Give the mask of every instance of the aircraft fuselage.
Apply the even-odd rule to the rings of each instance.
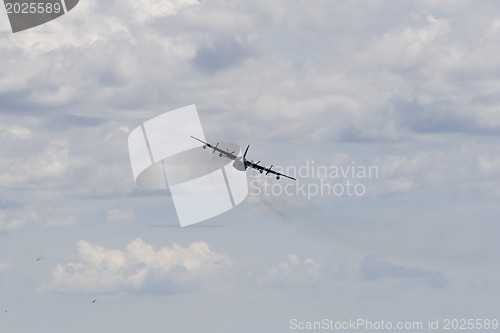
[[[240,171],[245,171],[247,167],[245,161],[244,157],[240,156],[234,160],[233,165],[234,168]]]

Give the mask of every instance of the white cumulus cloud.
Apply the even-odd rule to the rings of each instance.
[[[52,272],[52,280],[39,288],[40,292],[102,293],[117,292],[177,292],[190,288],[198,289],[204,287],[212,279],[231,265],[231,261],[227,255],[213,252],[205,242],[193,242],[188,247],[183,247],[174,243],[171,247],[165,246],[156,251],[153,246],[138,238],[128,244],[125,251],[117,249],[107,249],[101,246],[91,244],[84,240],[79,240],[77,259],[73,262],[57,265]]]

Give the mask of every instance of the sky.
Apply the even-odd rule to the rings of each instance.
[[[353,1],[93,0],[82,0],[71,12],[43,25],[13,35],[5,10],[0,10],[0,308],[0,332],[301,332],[292,322],[368,320],[375,322],[424,322],[439,320],[441,330],[447,319],[499,319],[500,274],[499,257],[500,144],[500,4],[487,0]],[[243,147],[250,143],[249,158],[280,167],[297,175],[297,182],[269,177],[247,170],[250,193],[244,202],[228,212],[193,226],[180,228],[170,191],[143,190],[134,183],[126,142],[130,132],[149,118],[195,103],[208,141],[231,141]]]

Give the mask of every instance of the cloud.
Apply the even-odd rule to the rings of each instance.
[[[119,221],[128,220],[132,219],[134,215],[132,210],[128,209],[112,209],[108,210],[107,215],[106,217],[107,221],[112,222]]]
[[[431,271],[415,268],[408,268],[394,264],[388,261],[379,260],[378,261],[374,255],[366,255],[361,266],[361,272],[364,279],[368,281],[377,281],[383,279],[399,279],[424,280],[431,288],[444,288],[448,286],[449,282],[442,274],[436,271]]]
[[[178,13],[182,9],[191,6],[200,4],[195,0],[155,0],[151,1],[143,0],[134,1],[127,0],[123,1],[115,2],[115,9],[121,9],[122,12],[132,18],[138,23],[143,24],[162,17],[174,15]]]
[[[243,61],[251,55],[251,51],[242,45],[237,40],[231,39],[227,39],[214,41],[211,45],[203,45],[198,48],[195,55],[191,60],[191,63],[199,70],[208,74],[213,74],[219,71],[240,65]]]
[[[288,254],[288,260],[267,268],[264,274],[258,278],[258,282],[260,285],[280,288],[305,288],[310,287],[317,283],[321,276],[321,267],[315,260],[308,258],[302,261],[296,254]]]
[[[349,311],[337,300],[340,293],[359,310],[372,309],[385,298],[387,306],[402,314],[398,301],[390,296],[394,286],[419,286],[409,296],[423,289],[428,293],[416,300],[415,309],[438,298],[439,292],[427,286],[451,286],[447,292],[460,297],[455,280],[464,279],[463,267],[470,268],[470,256],[499,252],[493,239],[500,194],[499,106],[500,62],[493,54],[500,54],[500,7],[493,2],[461,1],[314,1],[208,1],[84,0],[71,13],[31,31],[13,35],[5,27],[0,39],[0,187],[0,233],[16,233],[23,238],[35,235],[30,230],[73,215],[80,222],[97,215],[103,221],[126,221],[134,211],[141,223],[154,224],[166,213],[175,218],[172,199],[135,188],[128,158],[127,133],[150,117],[196,102],[208,139],[252,144],[249,155],[263,164],[302,165],[309,159],[329,165],[363,161],[379,167],[380,177],[367,187],[367,200],[339,202],[330,196],[316,201],[285,197],[251,198],[241,208],[251,214],[238,214],[243,225],[260,222],[279,234],[291,231],[290,246],[323,252],[326,244],[363,257],[365,253],[392,253],[397,249],[418,256],[424,266],[371,258],[350,260],[349,269],[340,282],[323,273],[337,268],[313,255],[282,257],[257,273],[250,273],[253,283],[241,285],[245,292],[258,282],[262,287],[262,304],[275,297],[268,288],[317,288],[338,301],[318,302],[316,291],[302,303],[312,311],[334,306],[347,316]],[[212,289],[217,282],[226,283],[225,270],[231,268],[228,256],[212,250],[191,249],[192,232],[170,233],[182,246],[139,243],[125,248],[136,228],[128,228],[114,238],[124,246],[81,240],[74,258],[61,260],[40,290],[49,293],[165,293]],[[94,223],[78,223],[40,238],[40,247],[53,247],[55,234],[89,234],[97,230]],[[248,252],[247,257],[261,263],[259,255],[272,256],[279,252],[276,242],[264,240],[256,253]],[[254,236],[246,233],[236,245],[230,236],[234,228],[223,228],[217,239],[236,249]],[[195,270],[186,268],[187,257],[203,258]],[[489,281],[478,281],[485,294],[499,286]],[[478,267],[495,267],[489,256],[474,263]],[[17,242],[6,242],[6,253],[16,253]],[[364,296],[376,288],[382,292],[369,302]],[[338,152],[347,156],[338,162],[327,160]],[[225,224],[232,215],[222,215],[213,222]],[[281,305],[293,307],[295,298],[286,298]],[[99,229],[115,229],[113,224],[100,224]],[[20,290],[12,288],[8,292],[15,298]],[[237,316],[242,308],[229,306]],[[467,194],[454,200],[455,191]],[[61,243],[57,253],[68,253]],[[475,193],[493,193],[489,197]]]
[[[28,128],[14,125],[11,125],[4,129],[0,128],[3,132],[2,136],[12,140],[21,140],[21,141],[29,139],[32,135],[32,131]]]
[[[49,227],[68,226],[75,225],[77,221],[77,217],[75,216],[66,216],[64,217],[58,217],[52,218],[48,220],[46,225]]]
[[[395,193],[407,193],[413,190],[426,187],[438,187],[448,184],[450,189],[455,191],[462,190],[466,192],[468,188],[483,189],[482,192],[488,194],[496,194],[493,184],[500,184],[500,160],[497,156],[500,152],[498,148],[486,143],[478,143],[472,142],[438,148],[434,146],[425,149],[421,145],[410,154],[380,154],[370,163],[379,167],[381,177],[369,192],[375,195],[381,195]]]
[[[36,213],[32,212],[10,210],[8,211],[0,211],[0,230],[4,230],[11,231],[21,228],[23,226],[29,221],[36,218]]]
[[[439,20],[429,15],[425,17],[416,17],[405,26],[399,29],[397,28],[391,31],[385,33],[368,46],[365,52],[358,54],[361,58],[356,60],[362,66],[372,65],[383,66],[388,66],[393,70],[397,70],[419,65],[433,56],[434,46],[436,42],[439,38],[444,38],[450,29],[448,22],[444,19]]]
[[[141,107],[162,108],[167,100],[175,106],[185,102],[203,104],[205,110],[216,110],[222,114],[221,124],[232,124],[230,131],[266,139],[278,137],[289,140],[337,140],[350,142],[391,140],[395,141],[412,134],[463,132],[478,135],[494,135],[499,125],[495,117],[495,79],[485,80],[489,74],[483,70],[475,70],[479,63],[497,65],[492,59],[481,61],[487,55],[496,52],[497,19],[492,19],[473,30],[484,38],[484,44],[468,44],[461,30],[472,22],[460,20],[469,13],[466,1],[450,10],[444,6],[424,4],[390,6],[391,20],[378,20],[374,30],[373,18],[388,15],[386,5],[379,3],[367,6],[356,1],[333,10],[328,2],[319,2],[313,7],[300,2],[292,6],[280,1],[270,4],[239,3],[230,5],[190,1],[114,1],[110,8],[93,0],[79,6],[78,12],[72,13],[73,20],[52,22],[60,34],[48,34],[42,39],[29,35],[3,39],[11,66],[0,70],[0,90],[6,97],[0,99],[7,109],[38,110],[43,105],[49,113],[65,107],[95,116],[105,108],[113,114],[124,108],[135,110],[130,115],[139,116]],[[464,85],[464,72],[470,72],[471,85]],[[151,25],[145,24],[160,17],[167,18]],[[209,74],[218,73],[219,77],[198,75],[200,71]],[[445,12],[441,17],[431,13],[436,10]],[[143,23],[130,22],[128,14]],[[17,68],[15,74],[7,68]]]
[[[80,116],[76,115],[69,114],[67,115],[63,115],[51,117],[48,118],[45,127],[50,130],[59,131],[70,130],[76,128],[92,128],[97,127],[105,123],[106,121],[105,119],[97,117]]]
[[[344,147],[341,142],[376,143],[365,151],[376,154],[381,177],[367,193],[375,196],[409,193],[425,186],[448,185],[466,192],[499,193],[495,142],[498,76],[495,72],[499,62],[490,55],[498,53],[498,14],[494,6],[485,6],[484,24],[478,25],[467,17],[477,9],[462,1],[460,5],[398,4],[351,2],[334,7],[328,2],[319,1],[314,7],[302,1],[290,6],[285,2],[261,3],[246,1],[229,4],[216,2],[164,1],[144,6],[144,2],[87,0],[69,15],[39,28],[41,33],[1,36],[2,62],[9,65],[0,67],[0,113],[6,140],[0,159],[0,183],[5,189],[5,199],[20,201],[26,208],[37,212],[44,224],[46,207],[65,207],[57,216],[79,215],[90,211],[107,216],[108,207],[118,208],[121,204],[113,200],[135,190],[129,164],[126,143],[127,131],[153,116],[182,105],[197,103],[208,137],[271,147],[279,141],[295,148],[289,152],[290,163],[300,165],[307,155],[312,160],[354,146]],[[466,147],[464,153],[442,142],[460,142],[464,134],[469,137],[491,136],[481,155]],[[271,163],[281,160],[271,148],[265,153],[255,152],[255,157]],[[307,210],[308,203],[298,199],[301,209]],[[424,141],[430,148],[413,149],[408,146],[421,148]],[[104,197],[112,202],[95,202]],[[479,156],[480,166],[473,166]],[[325,145],[316,149],[314,143]]]
[[[500,287],[500,282],[498,278],[494,278],[481,276],[478,276],[468,281],[467,286],[468,288],[479,289],[488,289],[492,288],[499,289]]]
[[[77,158],[71,158],[69,151],[69,144],[68,140],[56,140],[51,141],[44,149],[31,156],[25,156],[28,158],[22,158],[15,156],[10,160],[5,159],[1,161],[6,166],[0,174],[0,182],[5,186],[12,186],[48,180],[51,181],[63,180],[63,177],[73,168],[77,167],[83,162]]]
[[[0,197],[0,209],[4,210],[9,210],[20,208],[24,207],[23,206],[23,205],[20,201],[7,199],[4,199]]]
[[[195,242],[184,248],[174,243],[171,247],[164,246],[158,250],[138,238],[127,245],[126,250],[108,249],[98,245],[93,245],[83,240],[78,241],[78,252],[76,261],[58,265],[52,272],[52,280],[39,288],[39,292],[76,293],[112,293],[123,292],[136,293],[145,292],[166,293],[205,288],[210,281],[219,278],[223,271],[231,266],[231,261],[227,255],[213,252],[205,242]]]
[[[0,201],[0,208],[8,210],[9,222],[3,221],[3,227],[13,228],[12,221],[17,220],[16,226],[25,226],[32,222],[47,226],[47,220],[52,225],[68,216],[78,217],[91,211],[105,216],[110,207],[120,207],[124,202],[119,203],[92,199],[98,197],[113,201],[118,197],[122,197],[131,191],[134,186],[126,144],[129,127],[117,121],[103,121],[99,118],[79,116],[48,116],[43,119],[36,117],[29,117],[13,120],[13,124],[0,129],[0,137],[5,136],[5,143],[0,160],[0,183],[4,189]],[[19,129],[29,129],[30,135],[22,134],[27,132]],[[24,214],[27,212],[36,212],[36,216]],[[16,139],[12,138],[12,133],[16,133]]]

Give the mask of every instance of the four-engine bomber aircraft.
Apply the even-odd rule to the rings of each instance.
[[[203,149],[209,148],[213,149],[213,153],[218,152],[220,157],[224,156],[225,157],[234,160],[233,165],[234,168],[240,171],[245,171],[248,167],[258,170],[261,174],[265,172],[266,175],[270,173],[276,175],[276,179],[280,179],[281,176],[294,180],[297,180],[290,176],[280,173],[276,171],[272,170],[273,164],[268,168],[258,165],[261,162],[259,161],[255,163],[246,159],[246,155],[249,148],[249,144],[247,147],[243,155],[244,156],[236,156],[234,150],[233,152],[225,151],[219,148],[218,149],[219,142],[214,146],[195,137],[191,136],[194,139],[204,144]]]

